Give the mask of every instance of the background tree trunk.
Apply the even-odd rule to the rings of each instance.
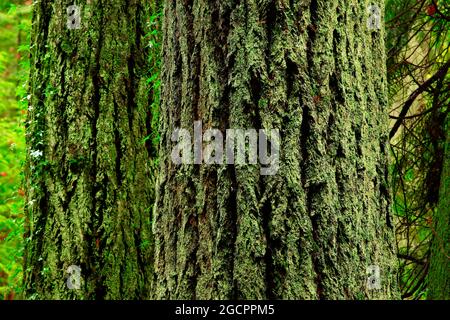
[[[433,243],[431,248],[430,267],[428,278],[428,283],[429,291],[428,298],[438,300],[450,300],[450,276],[449,272],[450,268],[450,184],[450,135],[448,131],[449,127],[449,121],[447,120],[443,128],[447,128],[446,139],[444,150],[443,163],[443,167],[441,175],[441,185],[439,193],[439,204],[433,219],[434,230],[433,231]]]
[[[165,1],[162,85],[160,164],[154,222],[155,244],[155,276],[154,297],[191,299],[230,298],[336,299],[397,298],[395,245],[388,187],[387,149],[388,137],[384,30],[368,30],[367,24],[369,3],[365,1],[325,0],[296,1],[254,0],[218,0],[214,1]],[[192,129],[195,120],[203,120],[203,129],[218,128],[224,133],[227,128],[281,129],[280,169],[275,176],[261,176],[259,166],[195,165],[175,165],[171,160],[171,135],[176,128]],[[381,290],[368,290],[366,269],[370,265],[379,265],[381,273]],[[383,9],[382,1],[374,2]]]
[[[27,126],[29,151],[26,171],[27,197],[27,226],[25,262],[25,284],[27,297],[42,299],[91,298],[127,299],[147,297],[150,291],[151,269],[151,249],[150,208],[152,204],[152,189],[148,150],[144,147],[149,99],[145,82],[147,57],[143,40],[145,12],[142,0],[99,0],[75,1],[81,7],[81,29],[67,29],[67,7],[74,2],[42,0],[34,3],[30,90],[30,111]],[[71,291],[67,285],[67,270],[72,264],[81,267],[81,289]]]

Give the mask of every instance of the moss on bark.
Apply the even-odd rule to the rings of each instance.
[[[397,298],[395,243],[387,182],[387,108],[384,30],[367,30],[369,1],[346,0],[277,1],[271,0],[218,1],[165,1],[162,85],[160,163],[153,228],[155,235],[155,278],[153,298],[207,299],[214,298],[264,299],[269,298],[296,299],[336,299]],[[281,135],[281,155],[278,175],[262,177],[258,166],[202,165],[175,165],[170,157],[173,146],[171,135],[177,127],[192,131],[195,120],[203,120],[203,129],[218,128],[223,132],[228,128],[280,129]],[[381,290],[368,290],[366,267],[377,264],[381,271]],[[382,8],[382,1],[374,1]]]
[[[447,120],[444,126],[447,130],[444,150],[443,165],[441,176],[441,182],[439,194],[439,201],[437,209],[433,218],[433,241],[431,249],[430,263],[430,267],[428,275],[428,284],[429,292],[427,298],[435,300],[450,300],[450,132],[449,134],[450,124],[447,115]]]
[[[149,158],[143,140],[148,134],[146,127],[149,96],[146,82],[147,57],[144,41],[145,7],[140,0],[99,0],[75,1],[81,9],[81,29],[68,29],[66,8],[73,2],[42,0],[35,3],[32,34],[30,94],[30,111],[27,124],[28,162],[26,172],[27,196],[26,217],[25,287],[27,297],[37,299],[131,299],[147,297],[150,291],[152,253],[150,215],[153,196],[152,175]],[[67,285],[67,270],[72,264],[81,267],[81,289],[71,291]]]

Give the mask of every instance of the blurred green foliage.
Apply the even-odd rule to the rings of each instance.
[[[24,124],[27,107],[27,87],[26,83],[29,67],[29,47],[28,43],[31,24],[30,16],[31,5],[23,5],[23,1],[0,1],[0,142],[0,299],[11,299],[21,294],[23,241],[23,216],[24,192],[21,188],[23,159],[25,158],[25,141]]]

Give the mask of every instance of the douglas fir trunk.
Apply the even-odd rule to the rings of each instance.
[[[25,275],[26,297],[41,299],[65,299],[69,298],[100,299],[108,298],[119,299],[146,298],[150,291],[151,269],[151,236],[150,213],[152,194],[148,152],[143,142],[148,126],[147,109],[150,104],[145,82],[146,58],[143,40],[144,10],[142,0],[92,0],[71,2],[59,0],[41,0],[35,2],[33,19],[29,117],[27,125],[28,163],[26,174],[27,189]]]
[[[438,300],[450,300],[450,134],[448,131],[450,128],[450,121],[446,120],[444,127],[447,131],[444,149],[443,164],[441,176],[441,182],[439,196],[439,203],[433,220],[433,242],[431,250],[430,263],[430,268],[428,276],[428,281],[429,293],[428,298]]]
[[[175,1],[167,0],[164,7],[160,164],[153,229],[155,234],[154,298],[189,299],[231,298],[336,299],[397,298],[395,243],[387,180],[388,133],[384,31],[379,10],[384,4],[379,0],[371,8],[368,1],[327,0],[295,1],[255,0]],[[279,129],[280,136],[278,172],[272,175],[261,175],[260,165],[206,164],[197,157],[201,153],[196,146],[196,164],[192,164],[192,153],[182,165],[173,160],[177,129],[187,129],[192,137],[196,120],[195,131],[217,129],[225,136],[229,129]]]

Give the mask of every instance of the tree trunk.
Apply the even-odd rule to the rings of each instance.
[[[149,158],[144,142],[147,132],[149,97],[146,85],[147,59],[144,41],[145,8],[140,0],[99,0],[75,1],[81,10],[78,30],[75,11],[66,12],[70,2],[42,0],[35,3],[33,19],[29,117],[27,124],[28,155],[26,173],[27,195],[27,225],[25,261],[25,288],[27,297],[37,299],[122,299],[145,298],[150,293],[151,269],[151,231],[150,214],[153,196]]]
[[[323,0],[301,1],[249,0],[217,0],[213,1],[165,1],[162,86],[160,162],[154,218],[155,250],[154,265],[155,271],[154,298],[204,299],[217,298],[261,299],[270,298],[295,299],[335,299],[398,298],[396,253],[388,186],[387,150],[388,136],[384,29],[367,30],[367,1]],[[193,164],[175,164],[170,157],[175,145],[170,139],[177,128],[188,129],[192,135],[195,120],[203,122],[203,130],[217,128],[225,135],[226,129],[279,129],[281,136],[279,169],[275,175],[261,176],[259,165]],[[372,265],[380,267],[381,288],[373,291],[367,284],[367,268]],[[382,1],[374,1],[382,8]]]
[[[436,300],[450,300],[450,211],[450,143],[449,122],[448,119],[445,126],[446,130],[446,140],[444,149],[443,164],[441,176],[441,185],[439,193],[439,201],[437,209],[434,216],[433,241],[431,249],[430,266],[428,277],[428,285],[429,291],[428,298]]]

